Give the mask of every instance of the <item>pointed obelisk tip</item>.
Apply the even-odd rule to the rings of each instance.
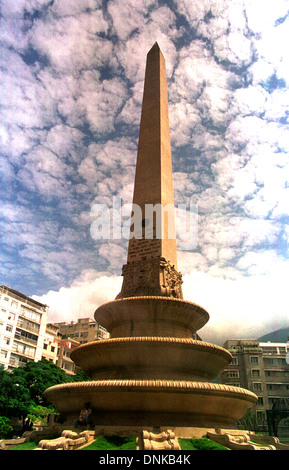
[[[149,51],[148,54],[154,51],[161,51],[159,46],[158,42],[155,42],[154,44]]]

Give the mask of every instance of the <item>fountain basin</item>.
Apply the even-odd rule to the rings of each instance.
[[[242,388],[210,383],[172,380],[102,380],[97,381],[66,383],[48,388],[45,392],[45,396],[55,407],[58,411],[66,416],[67,420],[75,418],[85,402],[90,402],[94,415],[94,421],[95,425],[146,426],[178,426],[229,427],[244,415],[247,409],[256,404],[257,398],[255,394]]]
[[[191,339],[177,338],[147,337],[132,337],[130,338],[117,338],[91,342],[80,346],[71,353],[71,359],[88,375],[94,380],[109,379],[153,379],[209,381],[215,377],[228,365],[232,358],[231,354],[226,350],[218,346],[209,343]]]
[[[190,338],[209,321],[209,316],[208,312],[197,304],[183,300],[167,297],[144,296],[142,297],[131,297],[122,299],[118,299],[101,305],[96,311],[94,315],[96,321],[110,332],[111,338],[139,336],[150,336],[171,337]]]

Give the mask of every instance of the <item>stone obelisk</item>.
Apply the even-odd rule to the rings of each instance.
[[[177,269],[176,241],[174,231],[174,209],[165,218],[158,212],[161,221],[147,212],[147,206],[173,207],[173,193],[165,62],[157,43],[148,53],[139,141],[131,223],[131,238],[129,242],[127,264],[123,266],[123,286],[118,298],[99,306],[94,314],[96,321],[110,332],[110,338],[81,345],[72,352],[71,358],[83,371],[91,377],[91,381],[66,383],[54,386],[45,391],[45,395],[66,418],[65,427],[69,423],[73,423],[84,403],[90,401],[99,430],[108,434],[121,431],[129,434],[157,426],[178,430],[189,429],[193,436],[193,427],[216,428],[231,428],[257,400],[256,395],[243,389],[210,382],[230,363],[232,356],[228,351],[218,346],[194,339],[197,331],[207,323],[210,314],[200,306],[182,299],[181,276]]]
[[[128,249],[127,264],[123,266],[123,286],[118,298],[130,297],[137,295],[161,295],[178,298],[182,298],[182,280],[181,275],[177,270],[177,255],[174,204],[168,101],[165,58],[156,42],[147,55],[146,69],[140,128],[133,200],[133,207],[131,225],[131,236]]]

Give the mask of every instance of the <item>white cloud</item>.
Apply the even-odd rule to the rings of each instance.
[[[82,272],[69,287],[62,287],[57,291],[50,291],[46,294],[41,296],[34,295],[33,298],[49,306],[48,321],[53,322],[70,321],[85,317],[94,318],[94,313],[97,307],[106,302],[114,299],[120,293],[122,278],[116,276],[104,275],[92,269]]]
[[[259,115],[265,111],[268,99],[270,95],[260,86],[249,86],[246,88],[241,88],[235,91],[233,99],[233,108],[235,105],[236,109],[234,111],[236,114],[245,116],[253,113]]]
[[[112,55],[112,44],[105,39],[98,37],[96,33],[103,33],[107,31],[108,26],[103,17],[101,10],[90,13],[81,13],[77,16],[68,16],[55,18],[49,17],[44,20],[39,20],[35,22],[29,33],[30,41],[31,45],[43,55],[47,57],[51,65],[60,72],[76,74],[79,70],[86,69],[90,69],[107,63]],[[63,47],[59,47],[62,43]]]
[[[3,108],[3,113],[2,118],[8,129],[15,130],[20,127],[21,129],[34,128],[39,129],[49,126],[56,118],[55,114],[56,108],[55,103],[51,102],[42,85],[36,78],[31,67],[26,64],[19,55],[9,50],[8,66],[3,64],[3,68],[1,72],[1,101]]]
[[[94,10],[101,7],[101,0],[83,0],[80,2],[77,0],[70,0],[69,3],[65,2],[61,0],[54,0],[53,5],[52,3],[51,11],[58,16],[70,16],[78,14],[87,11],[87,9]]]
[[[184,276],[183,292],[186,299],[194,302],[200,305],[208,311],[210,316],[209,322],[199,332],[202,339],[222,345],[227,339],[242,338],[257,338],[266,333],[288,326],[288,311],[286,297],[286,276],[288,276],[288,267],[278,263],[272,266],[272,272],[264,275],[255,274],[249,277],[238,277],[235,281],[196,271]],[[278,276],[278,268],[282,266],[283,269]]]
[[[66,164],[54,153],[42,146],[38,146],[26,157],[26,161],[22,168],[18,171],[18,181],[29,191],[35,191],[48,198],[53,197],[62,197],[67,190],[68,182],[66,179],[70,174],[71,177],[71,168]]]
[[[113,2],[108,2],[108,12],[111,16],[113,23],[113,28],[118,37],[122,40],[126,40],[134,30],[136,30],[145,20],[144,16],[147,12],[147,8],[151,5],[155,4],[155,0],[140,0],[136,3],[132,0],[116,0]]]
[[[1,11],[4,16],[12,16],[21,17],[25,11],[30,12],[41,9],[49,4],[51,0],[18,0],[14,2],[10,2],[9,0],[3,0],[1,6]]]

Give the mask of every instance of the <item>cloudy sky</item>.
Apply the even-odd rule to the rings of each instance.
[[[289,65],[288,45],[289,19],[289,0],[1,0],[1,109],[0,132],[1,160],[1,283],[37,298],[50,306],[49,321],[69,321],[92,315],[98,305],[116,297],[121,285],[121,267],[126,261],[127,239],[96,240],[92,237],[93,205],[101,203],[111,207],[113,195],[120,197],[124,203],[131,203],[132,196],[146,57],[148,51],[157,40],[166,59],[168,84],[175,204],[198,205],[198,246],[189,250],[179,249],[178,258],[184,281],[183,290],[185,299],[198,303],[209,311],[210,321],[199,333],[204,340],[220,343],[228,338],[253,338],[288,325],[289,165],[288,161]]]

